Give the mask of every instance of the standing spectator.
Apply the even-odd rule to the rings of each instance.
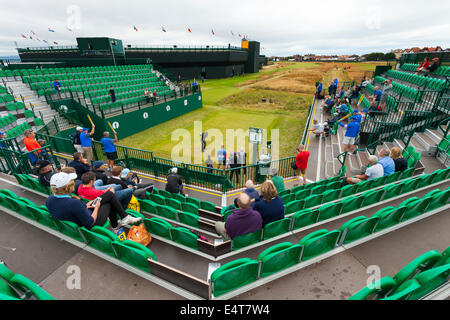
[[[252,205],[253,209],[259,212],[262,218],[263,222],[263,227],[268,224],[285,218],[285,208],[282,199],[278,195],[277,189],[272,181],[267,181],[262,184],[261,190],[261,195],[262,199]]]
[[[198,87],[198,83],[194,77],[194,79],[192,84],[192,88],[193,92],[196,92]]]
[[[76,151],[76,152],[80,152],[83,153],[83,150],[81,144],[80,136],[83,130],[83,128],[79,126],[76,129],[76,131],[70,135],[70,138],[74,147]]]
[[[344,146],[344,152],[347,152],[349,148],[351,153],[355,152],[357,150],[356,139],[360,132],[360,123],[355,119],[357,118],[352,117],[348,125],[344,125],[343,123],[339,121],[339,125],[342,127],[347,129],[345,135],[343,142]]]
[[[217,222],[215,227],[218,234],[222,236],[226,240],[233,239],[239,236],[252,233],[262,229],[262,223],[263,223],[261,215],[256,211],[251,208],[251,198],[246,194],[244,193],[239,196],[238,201],[239,209],[234,210],[232,214],[228,218],[226,222]]]
[[[243,171],[244,177],[247,173],[247,167],[246,169],[247,163],[246,165],[247,159],[247,153],[246,153],[244,148],[241,148],[238,154],[238,162],[241,167],[243,167]]]
[[[344,99],[345,95],[345,90],[344,92],[343,87],[341,87],[340,89],[339,96],[338,94],[339,99]]]
[[[297,186],[301,184],[300,183],[301,179],[303,179],[303,185],[307,185],[306,172],[310,155],[310,151],[305,150],[305,146],[301,145],[297,148],[298,153],[296,157],[296,165],[297,169],[295,171],[297,178],[298,183]]]
[[[232,182],[234,174],[236,174],[237,180],[238,181],[239,181],[240,173],[240,169],[238,169],[242,166],[239,164],[238,153],[236,152],[232,152],[234,153],[231,153],[229,161],[230,161],[230,169],[235,169],[231,171],[230,181],[231,180]]]
[[[337,78],[336,77],[333,81],[333,96],[335,96],[337,92],[338,84],[339,82]]]
[[[397,147],[393,147],[391,150],[390,156],[393,160],[395,164],[395,172],[402,172],[408,169],[408,163],[406,159],[402,157],[402,151]]]
[[[218,151],[218,168],[220,171],[221,167],[222,166],[223,166],[223,170],[227,169],[226,168],[226,164],[227,154],[225,148],[224,150],[224,145],[221,145],[221,147]]]
[[[385,108],[386,102],[388,97],[392,91],[393,87],[392,86],[392,80],[388,79],[390,80],[386,80],[384,83],[383,93],[380,100],[380,108],[381,110],[385,110]]]
[[[366,181],[373,180],[378,178],[383,177],[384,173],[382,165],[378,163],[378,159],[375,155],[370,155],[368,161],[369,165],[372,165],[368,168],[367,168],[365,173],[361,175],[356,175],[355,177],[347,178],[343,178],[345,184],[356,184],[362,181]]]
[[[56,78],[54,82],[53,81],[53,86],[60,99],[61,99],[61,89],[62,85]]]
[[[116,101],[116,97],[115,92],[112,86],[110,88],[109,94],[113,103],[117,102]]]
[[[115,145],[118,141],[117,134],[114,130],[114,139],[109,138],[110,135],[109,132],[104,132],[104,136],[101,140],[107,159],[107,165],[108,165],[110,172],[114,166],[114,162],[118,157],[117,153],[117,149]]]
[[[178,170],[177,168],[173,168],[167,178],[167,183],[166,188],[165,190],[171,193],[176,194],[180,194],[186,196],[184,188],[182,179],[181,178],[178,174]]]
[[[316,84],[317,92],[316,98],[319,99],[323,99],[322,91],[323,89],[323,83],[320,81],[319,80]]]
[[[279,176],[278,173],[278,169],[276,168],[272,168],[271,172],[272,176],[271,180],[275,186],[277,190],[278,193],[280,193],[285,190],[285,186],[283,177]]]
[[[258,192],[256,190],[253,181],[249,180],[246,183],[246,190],[244,190],[244,193],[248,195],[250,198],[252,202],[258,201],[260,200],[260,196]]]
[[[83,130],[81,134],[80,133],[80,138],[81,144],[85,158],[87,159],[87,163],[90,165],[93,159],[93,152],[92,145],[93,147],[92,140],[94,140],[90,137],[94,134],[95,130],[95,126],[93,123],[91,132],[89,132],[87,128],[83,128]]]
[[[73,160],[73,161],[68,164],[68,166],[74,168],[76,172],[77,176],[77,180],[81,180],[82,175],[85,173],[90,171],[90,167],[86,159],[83,158],[83,154],[78,152],[74,153]]]
[[[33,166],[37,163],[38,160],[42,158],[42,150],[38,150],[42,148],[42,147],[37,141],[35,138],[35,134],[33,130],[29,129],[24,132],[25,136],[24,143],[27,151],[30,152],[29,155],[30,161]]]
[[[212,173],[213,169],[212,171],[213,166],[213,162],[211,158],[211,155],[208,155],[208,159],[206,161],[206,165],[208,169],[207,170],[208,173]]]
[[[330,82],[330,84],[328,88],[328,92],[329,96],[334,97],[334,86],[333,82]]]
[[[382,165],[384,172],[384,176],[390,175],[391,174],[395,172],[395,164],[394,160],[390,157],[390,151],[386,149],[383,148],[380,152],[380,158],[378,163]]]

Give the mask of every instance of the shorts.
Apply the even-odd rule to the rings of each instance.
[[[218,163],[220,165],[224,165],[225,167],[226,163],[226,159],[222,160],[219,160]]]
[[[344,145],[355,145],[355,140],[356,140],[355,138],[345,137],[344,137],[343,141]]]
[[[118,158],[117,152],[113,152],[111,153],[105,153],[108,160],[114,161],[115,160]]]
[[[305,175],[306,173],[306,169],[297,169],[296,172],[297,170],[300,174]]]

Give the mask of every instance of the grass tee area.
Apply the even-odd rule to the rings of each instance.
[[[211,133],[220,131],[223,136],[223,141],[227,152],[239,151],[242,144],[236,137],[233,141],[227,140],[227,130],[241,130],[248,135],[244,138],[246,151],[249,155],[248,131],[250,127],[263,128],[267,134],[266,140],[271,140],[276,143],[277,138],[271,136],[271,130],[279,129],[279,145],[273,147],[279,151],[279,159],[295,155],[295,149],[299,143],[305,126],[308,109],[313,100],[316,81],[322,80],[326,90],[330,81],[337,77],[342,81],[356,80],[361,81],[365,71],[374,71],[375,66],[371,64],[351,64],[353,70],[343,73],[343,63],[287,62],[277,62],[266,67],[259,73],[218,80],[207,80],[202,84],[203,102],[205,106],[201,109],[152,128],[120,141],[120,145],[152,151],[156,157],[171,159],[174,148],[179,149],[181,140],[172,141],[172,133],[179,129],[186,129],[190,134],[191,155],[183,155],[181,151],[178,155],[194,160],[194,142],[200,141],[200,137],[194,134],[194,122],[201,121],[203,131]],[[222,142],[212,134],[207,139],[208,146],[205,159],[209,153],[214,161],[217,157],[217,148]]]

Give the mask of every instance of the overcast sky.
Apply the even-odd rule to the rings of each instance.
[[[285,56],[295,54],[363,54],[377,51],[386,52],[398,48],[433,46],[450,47],[450,0],[427,0],[365,1],[349,0],[331,1],[327,0],[313,1],[287,0],[283,1],[225,0],[167,0],[163,1],[113,0],[52,1],[40,0],[20,0],[8,1],[2,0],[0,25],[0,56],[16,54],[14,41],[18,43],[19,47],[44,46],[46,43],[23,39],[21,34],[34,37],[51,42],[56,41],[61,45],[76,45],[75,37],[111,37],[123,40],[125,45],[229,45],[240,45],[238,34],[248,35],[249,39],[261,41],[262,54]],[[67,26],[73,27],[73,32],[68,31]],[[138,28],[138,32],[133,30],[134,25]],[[54,29],[54,33],[49,32],[48,28]]]

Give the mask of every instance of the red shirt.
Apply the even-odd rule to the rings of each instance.
[[[85,187],[84,185],[80,185],[78,189],[78,195],[83,198],[86,199],[90,200],[94,200],[98,197],[104,194],[107,191],[104,191],[98,190],[93,187]]]
[[[422,67],[426,69],[427,68],[430,66],[430,61],[424,61],[420,64],[419,68],[423,68]]]
[[[297,167],[302,170],[306,170],[308,165],[309,155],[310,157],[310,152],[308,151],[302,151],[297,155],[296,160]]]
[[[27,150],[27,151],[32,152],[30,151],[36,150],[41,148],[41,145],[34,139],[29,137],[25,137],[24,142],[25,146]],[[39,152],[41,152],[40,150]]]

